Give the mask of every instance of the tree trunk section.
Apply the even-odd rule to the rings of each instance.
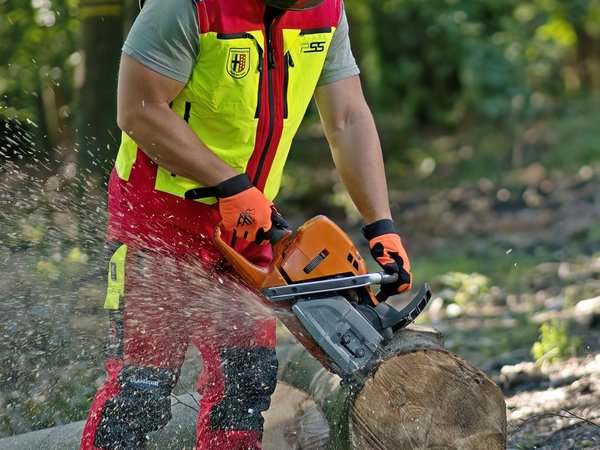
[[[396,334],[387,347],[391,354],[375,366],[367,378],[344,381],[324,369],[299,345],[280,348],[280,379],[310,394],[327,419],[329,431],[324,424],[313,429],[322,441],[328,434],[328,449],[420,449],[493,450],[506,448],[506,416],[504,398],[498,386],[484,374],[459,357],[443,349],[443,338],[439,332],[431,328],[413,325]]]
[[[116,102],[117,78],[121,47],[123,43],[123,0],[82,0],[80,7],[80,36],[79,47],[83,57],[83,72],[79,83],[77,95],[76,136],[78,146],[77,159],[79,170],[83,178],[89,182],[94,179],[102,179],[106,181],[113,165],[120,139],[120,132],[116,123]]]

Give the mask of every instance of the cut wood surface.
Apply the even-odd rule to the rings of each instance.
[[[280,349],[280,379],[308,392],[327,419],[330,428],[328,449],[420,449],[493,450],[506,448],[506,418],[504,398],[498,386],[484,374],[456,355],[443,349],[443,339],[440,333],[432,328],[413,325],[396,334],[388,346],[391,354],[376,365],[368,377],[347,382],[321,368],[300,345]],[[299,446],[293,448],[312,448]]]

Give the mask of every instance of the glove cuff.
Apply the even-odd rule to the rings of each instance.
[[[242,173],[226,180],[220,183],[214,187],[215,191],[215,196],[218,198],[223,198],[230,197],[248,189],[253,186],[251,182],[248,174]]]
[[[391,234],[389,233],[397,234],[394,224],[393,220],[389,219],[381,219],[365,226],[361,230],[364,237],[369,241],[374,238],[386,234]]]

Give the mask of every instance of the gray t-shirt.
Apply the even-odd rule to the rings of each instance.
[[[122,48],[123,52],[137,60],[152,70],[182,83],[186,83],[191,75],[199,52],[199,31],[195,3],[191,0],[147,0],[132,27]],[[339,24],[334,33],[318,85],[332,83],[359,73],[350,45],[348,22],[344,11],[342,11]]]

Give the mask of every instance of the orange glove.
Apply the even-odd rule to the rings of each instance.
[[[383,268],[385,272],[398,274],[398,278],[397,282],[389,284],[383,284],[380,289],[389,296],[404,292],[410,288],[412,284],[412,278],[409,258],[402,244],[400,236],[396,233],[393,221],[389,219],[382,219],[366,226],[362,228],[362,233],[369,241],[370,252],[375,261]]]
[[[226,230],[233,231],[235,236],[240,237],[248,241],[257,241],[257,233],[262,230],[261,236],[272,228],[272,212],[274,208],[273,203],[266,198],[256,187],[252,185],[248,174],[241,174],[224,181],[215,187],[218,203],[223,225]],[[265,245],[269,242],[264,240]]]

